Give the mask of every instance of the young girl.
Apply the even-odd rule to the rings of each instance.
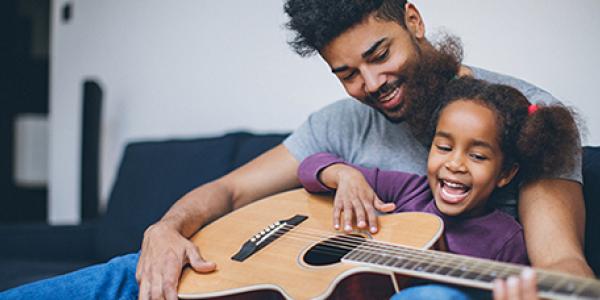
[[[354,186],[366,191],[371,189],[359,183],[363,176],[379,198],[390,205],[394,212],[419,211],[436,214],[443,219],[448,252],[507,262],[528,264],[522,227],[513,217],[492,207],[488,200],[493,192],[506,186],[519,172],[518,181],[522,184],[570,167],[570,160],[564,153],[575,153],[579,138],[577,127],[569,110],[560,105],[538,106],[530,104],[520,92],[508,86],[489,84],[480,80],[461,78],[450,82],[433,117],[434,130],[427,165],[427,177],[399,172],[368,169],[347,164],[333,154],[321,153],[310,156],[302,162],[299,168],[299,179],[306,189],[311,192],[333,191],[340,185],[351,181]],[[354,208],[364,204],[359,201],[353,201]],[[343,207],[347,210],[353,207]]]

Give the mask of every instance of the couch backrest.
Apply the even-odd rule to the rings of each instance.
[[[221,137],[132,143],[126,147],[110,197],[106,214],[100,219],[96,241],[96,257],[102,261],[114,256],[139,250],[144,230],[150,225],[160,219],[172,204],[187,192],[200,185],[218,178],[262,153],[280,143],[286,135],[280,134],[257,135],[238,131]]]
[[[586,210],[585,252],[588,262],[597,276],[600,275],[600,147],[584,147],[583,164],[583,168],[584,188],[583,186]]]

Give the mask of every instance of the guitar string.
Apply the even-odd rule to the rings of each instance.
[[[355,243],[359,243],[363,244],[361,250],[374,250],[368,253],[379,254],[381,250],[396,252],[395,254],[408,254],[415,258],[423,258],[423,256],[434,260],[441,259],[446,263],[450,255],[455,257],[452,257],[457,260],[463,260],[467,258],[460,256],[445,252],[440,252],[432,250],[425,250],[404,246],[392,244],[384,243],[380,241],[372,240],[345,235],[336,235],[336,241],[327,240],[320,244],[343,246],[340,248],[345,248],[350,250],[355,248]],[[330,236],[322,234],[330,232],[322,232],[311,230],[318,234],[316,237],[321,238],[333,238]],[[305,230],[297,230],[295,232],[306,235],[310,235],[309,231]],[[463,262],[459,262],[456,266],[462,266]],[[485,263],[495,263],[492,261],[485,261]],[[509,265],[503,265],[503,267],[512,267]],[[468,258],[472,260],[474,258]],[[366,242],[367,246],[364,245]]]
[[[423,268],[418,269],[414,267],[416,267],[423,263],[422,261],[416,261],[417,263],[409,267],[397,267],[395,268],[406,269],[419,272],[435,274],[443,276],[456,277],[466,280],[491,283],[492,281],[483,279],[478,277],[486,275],[496,278],[505,278],[511,275],[519,275],[520,272],[513,270],[505,274],[502,273],[498,274],[489,273],[494,270],[488,268],[480,269],[474,268],[470,268],[467,270],[460,270],[466,272],[474,270],[486,270],[490,272],[474,273],[479,275],[473,278],[467,278],[461,276],[456,276],[450,275],[456,270],[456,266],[461,267],[470,267],[469,264],[465,265],[464,262],[450,266],[453,264],[443,265],[448,263],[444,262],[433,271],[428,269],[429,265],[423,266]],[[562,280],[562,278],[558,278],[554,280],[548,280],[552,282],[551,283],[550,287],[545,287],[539,289],[551,291],[557,288],[555,286],[559,280]],[[434,272],[443,267],[448,267],[454,268],[447,273],[440,273]],[[295,241],[305,241],[306,239],[297,235],[295,236],[288,236]],[[364,251],[362,247],[362,249],[360,249],[361,253],[374,254],[381,254],[381,251]],[[588,283],[589,284],[588,280],[582,280],[577,278],[573,278],[573,280],[579,281],[578,286]],[[422,255],[416,254],[408,253],[408,256],[415,258],[422,259]],[[346,247],[345,245],[338,243],[337,246],[341,248],[344,247],[347,249],[352,250],[356,247]],[[540,270],[536,270],[538,273],[538,283],[541,283],[543,276],[539,276]],[[312,250],[320,253],[331,253],[334,251],[326,251]],[[498,262],[490,261],[484,261],[484,263],[494,263],[498,264]],[[380,263],[374,262],[370,262],[379,265],[386,265],[381,263]],[[462,259],[467,259],[460,256],[457,256],[457,258]],[[342,251],[337,251],[341,254],[345,252]],[[500,271],[506,272],[508,270],[505,269]],[[574,294],[574,292],[570,290],[570,294]],[[562,285],[569,283],[567,282],[563,282]],[[599,284],[597,283],[592,281],[593,284]],[[367,240],[365,242],[373,242]],[[453,255],[449,253],[443,253],[451,255]],[[524,267],[516,267],[521,269]],[[361,240],[362,243],[366,240]],[[319,243],[324,245],[324,242]],[[306,245],[304,243],[300,245]],[[424,263],[430,263],[429,261]],[[551,279],[550,277],[545,279]],[[383,250],[381,249],[375,249],[378,250]],[[360,260],[355,260],[360,262]],[[580,289],[575,289],[576,291]],[[432,257],[436,256],[429,256]],[[507,266],[511,267],[510,265]]]
[[[394,255],[403,255],[408,259],[418,259],[416,266],[423,262],[424,257],[430,260],[426,263],[441,263],[445,266],[453,268],[460,267],[469,267],[469,270],[481,271],[490,269],[489,272],[494,266],[493,261],[485,261],[488,265],[483,268],[479,267],[474,267],[475,263],[471,263],[471,265],[465,265],[466,258],[460,256],[454,255],[454,259],[449,260],[450,253],[444,253],[431,250],[426,251],[397,245],[383,243],[379,241],[366,240],[362,238],[344,235],[338,235],[334,237],[338,240],[331,241],[331,236],[321,234],[324,233],[329,234],[329,232],[320,232],[313,230],[319,234],[317,235],[312,234],[305,230],[297,229],[282,233],[278,233],[279,236],[291,233],[297,233],[305,236],[316,237],[322,239],[329,239],[320,243],[321,245],[334,246],[344,249],[352,250],[356,248],[356,243],[362,244],[360,252],[370,254],[382,254],[381,250],[389,252]],[[498,265],[503,269],[499,270],[507,275],[515,275],[520,274],[521,267],[506,265]],[[295,226],[287,225],[286,229],[291,229]],[[345,251],[338,251],[340,254]],[[333,253],[334,250],[328,250]]]
[[[600,287],[597,281],[585,278],[572,278],[570,282],[560,282],[565,276],[557,278],[556,280],[550,280],[550,286],[538,286],[540,291],[556,294],[577,295],[584,291],[591,285],[596,285],[596,288]],[[420,269],[414,268],[420,264],[418,263],[408,267],[398,266],[391,266],[391,267],[402,270],[410,270],[430,274],[434,274],[442,276],[458,278],[465,280],[476,282],[492,284],[494,280],[487,280],[479,277],[486,275],[495,278],[505,278],[509,275],[517,275],[520,273],[496,275],[485,273],[476,273],[478,276],[471,278],[462,277],[467,273],[458,275],[453,275],[453,272],[457,269],[453,269],[446,273],[441,273],[437,272],[443,265],[439,266],[433,271],[426,268]],[[305,246],[307,243],[303,243],[308,239],[298,236],[290,236],[285,240],[293,240],[293,242],[304,242],[302,243],[296,243],[300,246]],[[569,291],[555,291],[559,288],[569,284],[574,283],[576,288]],[[324,253],[328,254],[333,251],[321,251],[312,249],[313,252]],[[542,280],[541,276],[538,276],[537,283],[541,284]],[[373,264],[386,266],[385,264],[374,262],[372,262]],[[404,273],[401,271],[394,271],[398,273]],[[373,253],[380,254],[376,252],[366,252],[369,253]],[[463,272],[471,271],[473,269],[470,269]],[[355,248],[346,247],[351,250]],[[360,260],[356,260],[354,261],[364,262]],[[344,253],[348,252],[340,252],[340,254]],[[557,286],[558,282],[561,284]],[[309,239],[307,240],[314,241]]]
[[[342,236],[338,235],[334,238],[354,241],[358,241],[363,245],[359,252],[370,254],[381,254],[381,250],[391,251],[393,255],[403,254],[410,257],[419,259],[416,264],[411,266],[411,270],[422,271],[428,273],[435,273],[439,275],[447,275],[451,273],[443,274],[434,272],[444,267],[451,267],[449,268],[463,267],[463,272],[471,272],[476,271],[479,276],[475,277],[476,278],[486,275],[498,278],[504,278],[511,275],[519,275],[523,267],[494,261],[482,260],[475,257],[475,262],[467,262],[473,259],[450,253],[427,250],[416,249],[392,244],[384,243],[380,241],[366,240],[360,238],[349,236]],[[538,274],[538,282],[549,281],[554,284],[564,278],[550,274],[540,270],[535,270]],[[350,250],[354,249],[355,244],[328,241],[319,243],[322,245],[332,245]],[[428,270],[431,263],[435,263],[439,264],[434,271]],[[413,268],[425,263],[425,266],[419,270]],[[375,243],[376,247],[364,246],[365,242],[370,245]],[[296,231],[307,236],[307,233],[297,229]],[[320,235],[319,238],[333,238],[330,236],[326,236]],[[582,281],[582,279],[572,277],[571,281],[575,280]],[[289,225],[285,225],[289,229],[293,229],[296,227]],[[424,255],[431,260],[427,261],[423,261]],[[440,259],[446,259],[440,263],[435,261]],[[329,253],[324,250],[320,253]],[[500,272],[494,275],[493,271]],[[450,259],[451,255],[455,259]],[[322,231],[324,233],[331,233]]]
[[[388,248],[384,250],[392,251],[392,255],[407,254],[412,258],[416,258],[416,264],[412,265],[408,269],[441,275],[450,275],[455,269],[446,274],[435,273],[443,267],[468,267],[462,272],[469,272],[476,271],[478,276],[470,280],[481,281],[480,277],[485,275],[500,278],[505,278],[513,275],[518,276],[525,267],[508,263],[473,257],[468,257],[451,253],[432,250],[426,250],[379,241],[366,239],[349,235],[340,235],[330,236],[331,232],[312,229],[312,231],[318,233],[317,237],[324,238],[334,238],[354,242],[360,242],[362,247],[359,251],[368,255],[379,254],[382,246]],[[537,275],[537,281],[539,285],[543,282],[550,284],[550,288],[546,287],[549,291],[574,283],[580,287],[580,288],[568,292],[573,293],[578,293],[574,291],[584,290],[588,287],[595,286],[596,289],[600,289],[600,281],[589,278],[578,277],[562,274],[557,274],[543,270],[538,269],[534,269]],[[322,242],[318,244],[332,245],[336,245],[351,251],[356,248],[355,244],[341,243],[333,243],[329,242]],[[296,229],[295,231],[307,235],[308,230],[302,230]],[[377,247],[365,247],[363,243],[373,244]],[[288,224],[288,230],[297,228]],[[423,261],[423,255],[430,259],[429,261]],[[430,269],[432,263],[436,263],[434,270]],[[419,270],[415,267],[425,263]],[[437,260],[446,259],[440,264]],[[377,258],[372,262],[376,263],[380,258]],[[364,251],[365,248],[374,251]],[[493,271],[499,272],[493,275]],[[385,265],[383,262],[378,264]],[[460,277],[464,279],[469,278]]]

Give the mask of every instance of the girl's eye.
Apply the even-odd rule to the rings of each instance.
[[[436,148],[441,151],[444,152],[448,152],[452,150],[450,146],[444,145],[436,145]]]
[[[487,159],[487,157],[483,155],[475,153],[471,154],[471,157],[476,160],[481,161],[483,161]]]
[[[371,61],[376,62],[381,62],[385,60],[388,57],[389,53],[389,49],[386,49],[385,51],[376,57]]]

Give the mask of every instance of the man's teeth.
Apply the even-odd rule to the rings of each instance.
[[[392,92],[386,96],[382,98],[380,98],[380,102],[386,102],[394,98],[399,92],[399,88],[395,88],[393,92]]]

